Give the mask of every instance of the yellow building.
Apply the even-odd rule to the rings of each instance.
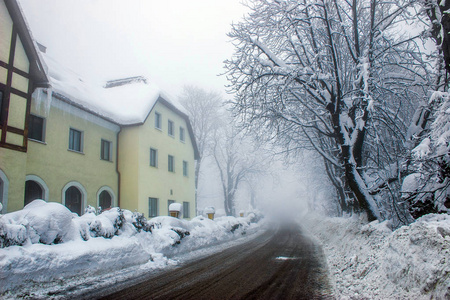
[[[76,214],[82,214],[87,205],[105,208],[116,206],[141,212],[147,216],[168,215],[168,204],[175,202],[183,203],[185,219],[195,216],[195,198],[194,165],[198,152],[189,121],[182,107],[169,101],[158,88],[141,76],[110,81],[103,85],[85,80],[55,61],[45,53],[45,47],[38,45],[42,52],[37,51],[16,0],[0,0],[0,91],[2,95],[2,137],[0,145],[0,198],[4,206],[3,213],[20,209],[32,200],[40,198],[63,203]],[[24,39],[15,28],[17,22],[22,25]],[[15,50],[16,54],[12,60],[10,53]],[[27,37],[27,44],[19,43]],[[9,38],[18,32],[18,38]]]
[[[172,203],[176,202],[184,204],[182,214],[184,218],[190,218],[195,216],[195,185],[194,170],[195,160],[198,156],[198,152],[191,127],[187,115],[164,98],[159,96],[149,111],[148,115],[140,123],[124,126],[119,136],[119,168],[121,176],[121,189],[120,194],[122,207],[128,209],[136,209],[141,212],[148,212],[149,217],[168,215],[168,206]]]
[[[27,159],[29,119],[31,104],[31,95],[37,87],[47,86],[48,80],[34,43],[20,9],[15,1],[8,1],[0,0],[0,136],[0,200],[3,206],[2,213],[23,207],[24,195],[24,188],[27,172]]]

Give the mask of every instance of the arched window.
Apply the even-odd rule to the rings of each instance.
[[[108,186],[103,186],[98,190],[97,195],[97,206],[102,208],[102,210],[104,210],[108,209],[117,205],[115,201],[116,198],[113,189]]]
[[[25,189],[24,206],[37,199],[43,199],[44,197],[44,191],[40,185],[40,184],[35,181],[31,180],[27,180],[25,183]]]
[[[2,209],[0,209],[0,213],[3,214],[7,213],[8,195],[9,181],[5,174],[0,168],[0,202],[2,205]]]
[[[100,193],[99,198],[99,205],[102,209],[103,210],[110,208],[111,208],[112,204],[112,199],[111,195],[108,191],[104,190]]]
[[[78,214],[80,216],[81,216],[82,208],[82,194],[80,190],[76,187],[74,186],[70,186],[65,192],[65,206],[71,211]]]

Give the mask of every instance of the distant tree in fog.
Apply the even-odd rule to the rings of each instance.
[[[197,192],[201,165],[205,156],[210,155],[212,149],[214,128],[218,117],[219,119],[219,112],[223,102],[221,95],[217,92],[208,92],[201,88],[193,86],[185,86],[179,99],[180,103],[187,111],[191,123],[198,148],[200,158],[196,161],[195,170],[195,187]],[[196,202],[196,212],[197,210],[197,200]]]

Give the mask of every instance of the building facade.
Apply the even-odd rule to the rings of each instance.
[[[39,51],[38,46],[33,40],[16,0],[0,0],[0,125],[0,199],[3,206],[2,213],[18,210],[35,199],[59,202],[65,205],[73,212],[82,215],[87,205],[105,209],[116,206],[141,212],[150,217],[168,214],[168,205],[173,202],[182,203],[185,211],[183,215],[187,219],[195,216],[195,198],[194,167],[198,152],[188,117],[179,106],[174,105],[143,77],[126,78],[109,82],[102,86],[90,84]]]
[[[18,209],[22,207],[24,194],[24,187],[27,171],[27,161],[29,118],[31,107],[31,96],[36,87],[44,87],[48,85],[48,79],[44,71],[39,55],[22,14],[20,8],[15,1],[8,1],[0,0],[0,7],[0,200],[3,206],[2,212]]]
[[[195,217],[195,188],[194,171],[195,159],[199,156],[196,148],[191,126],[186,115],[180,111],[164,98],[160,97],[150,111],[148,116],[142,124],[136,124],[123,127],[119,137],[119,168],[121,176],[121,189],[120,194],[122,207],[129,209],[137,208],[138,211],[143,212],[150,217],[162,215],[168,215],[168,206],[175,202],[183,204],[182,217],[187,218]]]

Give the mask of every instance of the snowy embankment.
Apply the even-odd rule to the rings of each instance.
[[[419,219],[408,226],[404,226],[394,231],[389,230],[388,222],[380,222],[376,221],[368,224],[357,217],[347,218],[330,218],[314,215],[305,218],[304,225],[311,234],[316,237],[323,246],[330,271],[330,279],[334,286],[336,299],[450,299],[450,215],[428,215]]]
[[[72,278],[81,283],[89,277],[103,275],[127,268],[129,273],[143,273],[153,269],[163,268],[178,263],[172,259],[178,255],[188,253],[206,246],[210,246],[237,239],[247,233],[256,232],[261,226],[256,223],[259,218],[252,212],[246,218],[220,217],[213,221],[201,216],[196,217],[189,221],[168,217],[157,217],[147,221],[141,214],[115,208],[97,215],[92,210],[79,217],[73,214],[63,205],[56,203],[34,200],[22,210],[0,216],[0,295],[19,296],[38,296],[43,293],[33,294],[46,285],[54,288],[58,286],[63,287]],[[116,277],[111,282],[119,281]]]

